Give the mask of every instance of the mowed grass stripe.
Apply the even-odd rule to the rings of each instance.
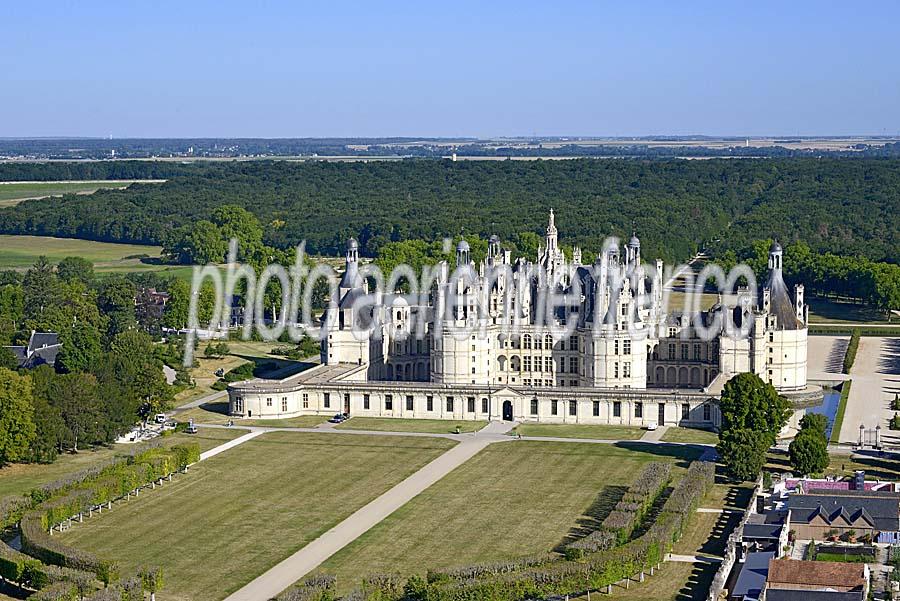
[[[553,550],[576,527],[606,487],[627,486],[648,461],[674,461],[678,458],[645,452],[655,447],[629,442],[629,448],[612,445],[544,442],[523,440],[492,445],[428,489],[324,563],[318,572],[337,575],[339,591],[345,593],[358,586],[364,576],[381,573],[424,574],[427,569],[457,566],[524,556]],[[695,459],[696,451],[684,447],[670,450],[659,449]],[[687,462],[679,460],[677,471],[685,467]]]
[[[165,572],[166,587],[158,599],[202,601],[220,599],[255,578],[454,445],[452,441],[442,439],[336,435],[270,432],[198,465],[176,481],[76,527],[63,536],[67,542],[107,557],[119,559],[128,571],[143,565],[159,565]]]

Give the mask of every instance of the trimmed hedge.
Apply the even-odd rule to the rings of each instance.
[[[671,463],[654,462],[647,465],[642,473],[629,488],[615,507],[602,523],[602,528],[615,533],[616,539],[619,544],[623,544],[629,540],[634,530],[638,526],[670,480],[671,474]]]
[[[20,522],[22,547],[25,552],[45,563],[92,572],[99,575],[110,570],[110,565],[93,554],[67,545],[47,534],[55,525],[105,503],[109,503],[184,468],[200,459],[199,444],[192,444],[175,446],[169,449],[153,448],[136,454],[125,461],[114,462],[99,469],[81,472],[87,476],[79,482],[70,478],[42,489],[31,497],[46,497],[43,502],[23,515]]]
[[[694,512],[704,494],[714,482],[715,466],[708,462],[694,462],[666,500],[656,520],[643,535],[618,547],[586,555],[578,561],[560,559],[535,567],[498,574],[488,574],[465,579],[431,578],[427,581],[417,576],[409,578],[401,594],[396,593],[396,586],[378,586],[370,580],[350,596],[356,601],[396,601],[400,599],[426,601],[523,601],[527,599],[543,599],[551,596],[576,595],[589,590],[597,590],[643,572],[662,562],[666,554],[681,535],[684,525]]]
[[[840,438],[840,434],[843,423],[852,382],[851,380],[846,380],[841,385],[841,393],[832,428],[829,443],[838,443]]]
[[[842,370],[844,374],[849,374],[854,363],[859,344],[861,333],[859,329],[853,329],[846,353],[844,357]]]

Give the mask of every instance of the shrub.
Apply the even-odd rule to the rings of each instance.
[[[857,352],[861,333],[859,329],[853,329],[846,353],[844,357],[842,370],[844,374],[849,374],[852,367],[855,361],[855,357]]]
[[[65,582],[61,582],[39,591],[28,598],[32,601],[76,601],[80,598],[76,587],[71,583]]]

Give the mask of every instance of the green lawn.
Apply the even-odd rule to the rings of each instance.
[[[809,307],[809,319],[811,323],[826,324],[871,324],[888,323],[886,314],[878,311],[869,306],[823,298],[811,297],[806,299]]]
[[[516,427],[515,432],[519,432],[524,436],[577,438],[611,440],[633,440],[638,439],[645,433],[641,428],[628,426],[568,424],[550,424],[524,423]]]
[[[20,182],[0,183],[0,208],[17,204],[25,199],[55,196],[72,193],[91,193],[99,189],[121,189],[138,180],[99,180],[97,181],[69,182],[64,181],[48,182]],[[149,183],[155,183],[152,179]]]
[[[101,447],[94,450],[83,450],[76,454],[65,453],[60,455],[53,464],[11,464],[0,469],[0,497],[8,494],[25,493],[31,489],[56,480],[73,473],[113,458],[120,453],[129,451],[134,445],[121,444],[108,447]],[[181,434],[174,434],[161,439],[165,444],[170,445],[194,440],[199,443],[203,452],[245,433],[245,431],[233,430],[206,429],[195,435]]]
[[[614,445],[562,443],[524,440],[493,444],[452,472],[325,562],[318,571],[337,575],[339,591],[345,592],[355,587],[363,576],[380,573],[423,574],[428,568],[450,567],[485,561],[493,561],[550,551],[559,545],[585,521],[591,522],[604,515],[646,462],[654,460],[674,460],[671,456],[653,455],[654,447],[635,443],[631,449]],[[685,448],[676,450],[684,457],[695,457],[695,451]]]
[[[714,432],[693,428],[673,427],[669,427],[662,437],[662,441],[671,442],[696,443],[703,444],[717,444],[718,440],[718,435]]]
[[[62,539],[105,556],[117,557],[128,571],[142,565],[157,565],[163,568],[166,582],[159,601],[209,601],[222,599],[303,546],[455,444],[445,439],[306,434],[281,432],[266,434],[193,467],[188,474],[84,523],[65,533]]]
[[[477,420],[473,421],[467,420],[456,421],[452,420],[438,420],[391,418],[354,417],[349,420],[337,426],[338,429],[384,431],[434,433],[455,433],[457,425],[461,432],[471,432],[479,430],[487,425],[487,421]]]
[[[25,269],[34,264],[40,255],[46,256],[52,264],[66,257],[77,256],[84,258],[94,263],[95,271],[98,275],[117,273],[153,271],[191,281],[193,270],[192,266],[171,265],[141,262],[141,257],[159,259],[162,249],[158,246],[136,245],[100,242],[78,239],[17,235],[0,235],[0,269]]]

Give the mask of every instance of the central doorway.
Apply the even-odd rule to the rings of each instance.
[[[503,420],[508,421],[513,421],[513,412],[512,405],[511,401],[508,400],[503,402],[502,409],[502,416]]]

